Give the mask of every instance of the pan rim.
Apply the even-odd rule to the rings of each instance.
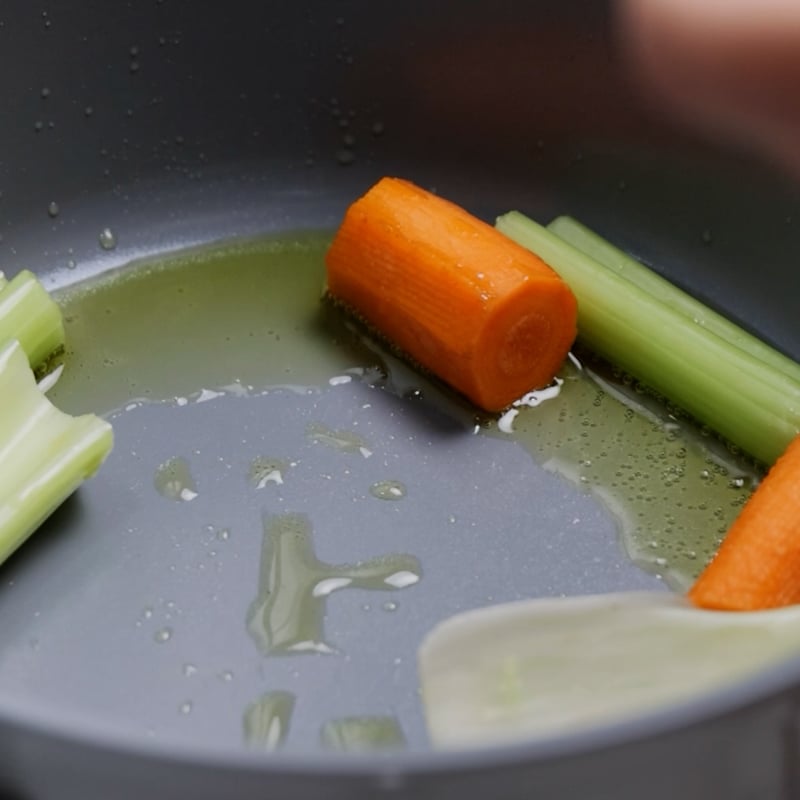
[[[314,752],[264,752],[243,747],[218,749],[208,745],[131,735],[118,729],[106,729],[94,718],[82,718],[79,725],[73,724],[77,715],[57,721],[26,710],[0,706],[0,727],[43,739],[50,739],[59,744],[103,752],[107,755],[157,764],[162,763],[194,770],[230,770],[263,776],[310,776],[315,778],[379,780],[442,776],[450,772],[477,772],[544,763],[597,754],[624,746],[687,732],[692,728],[779,698],[800,686],[800,652],[772,665],[743,680],[660,709],[578,731],[515,741],[457,748],[385,752],[341,753],[321,750]]]

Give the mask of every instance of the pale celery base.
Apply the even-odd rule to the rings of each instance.
[[[620,722],[680,704],[688,704],[713,691],[726,689],[797,652],[800,641],[800,608],[796,606],[777,610],[739,614],[700,610],[675,594],[634,592],[603,595],[530,600],[464,612],[442,622],[428,636],[419,650],[419,670],[427,722],[433,744],[440,747],[484,746],[494,743],[570,734]]]

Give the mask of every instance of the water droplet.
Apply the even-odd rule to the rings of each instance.
[[[108,251],[114,250],[117,245],[117,240],[115,235],[110,228],[104,228],[100,233],[98,239],[101,248]]]
[[[132,45],[129,49],[129,53],[130,57],[134,58],[139,55],[139,47],[136,45]]]
[[[192,701],[187,700],[180,704],[179,708],[179,712],[183,715],[189,715],[193,709],[193,705]]]
[[[49,203],[47,210],[48,215],[52,218],[56,218],[60,213],[60,209],[58,205],[55,201]]]
[[[388,601],[383,604],[383,609],[388,612],[392,612],[398,609],[398,605],[396,602]]]
[[[225,682],[232,682],[234,678],[234,673],[230,670],[224,670],[219,675],[220,679]]]
[[[187,663],[183,665],[182,673],[186,677],[190,677],[197,674],[198,670],[195,664]]]
[[[386,480],[375,483],[369,489],[371,495],[382,500],[389,500],[393,501],[403,499],[407,493],[407,488],[402,482],[395,480]]]
[[[164,627],[155,632],[153,636],[154,640],[158,643],[164,643],[168,642],[171,638],[173,633],[172,629],[168,627]]]
[[[230,530],[226,528],[222,528],[217,530],[216,534],[216,538],[221,541],[225,541],[229,540],[230,536]]]
[[[138,72],[140,68],[140,65],[138,61],[131,61],[129,65],[129,69],[130,73],[134,74]]]
[[[352,165],[356,159],[355,153],[351,149],[345,148],[340,148],[336,154],[336,160],[339,165],[344,166]]]
[[[385,131],[385,124],[381,121],[377,120],[372,124],[371,131],[372,135],[376,137],[382,136]]]
[[[92,106],[86,106],[84,109],[84,115],[87,117],[93,116],[94,110]]]
[[[73,259],[69,259],[66,264],[67,268],[70,269],[75,269],[77,265],[76,261]]]
[[[34,125],[34,131],[38,133],[42,131],[44,127],[44,123],[41,121],[36,121]]]
[[[51,90],[47,87],[45,87],[41,89],[40,95],[42,99],[47,99],[51,94]]]

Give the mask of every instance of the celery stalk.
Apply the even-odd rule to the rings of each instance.
[[[787,375],[794,380],[800,382],[800,365],[677,287],[570,216],[559,216],[546,227],[552,232],[606,267],[613,270],[691,320],[746,352]]]
[[[608,269],[550,231],[515,211],[498,218],[497,229],[540,256],[569,284],[578,299],[578,337],[592,350],[626,371],[765,464],[772,464],[800,429],[800,383],[717,335],[613,270]]]
[[[35,368],[41,365],[51,356],[63,347],[65,334],[60,309],[49,295],[34,274],[29,271],[22,271],[9,281],[0,275],[0,348],[11,339],[18,340],[28,357],[31,367]]]
[[[96,471],[111,449],[113,438],[111,425],[93,415],[73,417],[56,409],[38,388],[22,347],[15,339],[0,347],[0,465],[3,471],[0,486],[0,564],[84,481]]]
[[[427,725],[435,747],[483,746],[516,740],[532,740],[587,731],[671,708],[729,688],[796,654],[800,645],[800,608],[796,606],[754,613],[710,612],[693,607],[680,595],[658,592],[628,592],[602,595],[536,599],[465,611],[441,622],[427,635],[418,652],[418,666]]]

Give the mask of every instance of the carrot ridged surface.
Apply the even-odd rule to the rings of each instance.
[[[550,384],[576,336],[577,300],[565,282],[539,258],[454,204],[399,178],[383,178],[349,208],[326,256],[328,292],[409,357],[488,411],[502,410],[526,392]]]
[[[695,605],[705,608],[725,610],[758,610],[800,603],[800,435],[793,440],[762,481],[730,528],[717,553],[689,591],[688,596]]]

